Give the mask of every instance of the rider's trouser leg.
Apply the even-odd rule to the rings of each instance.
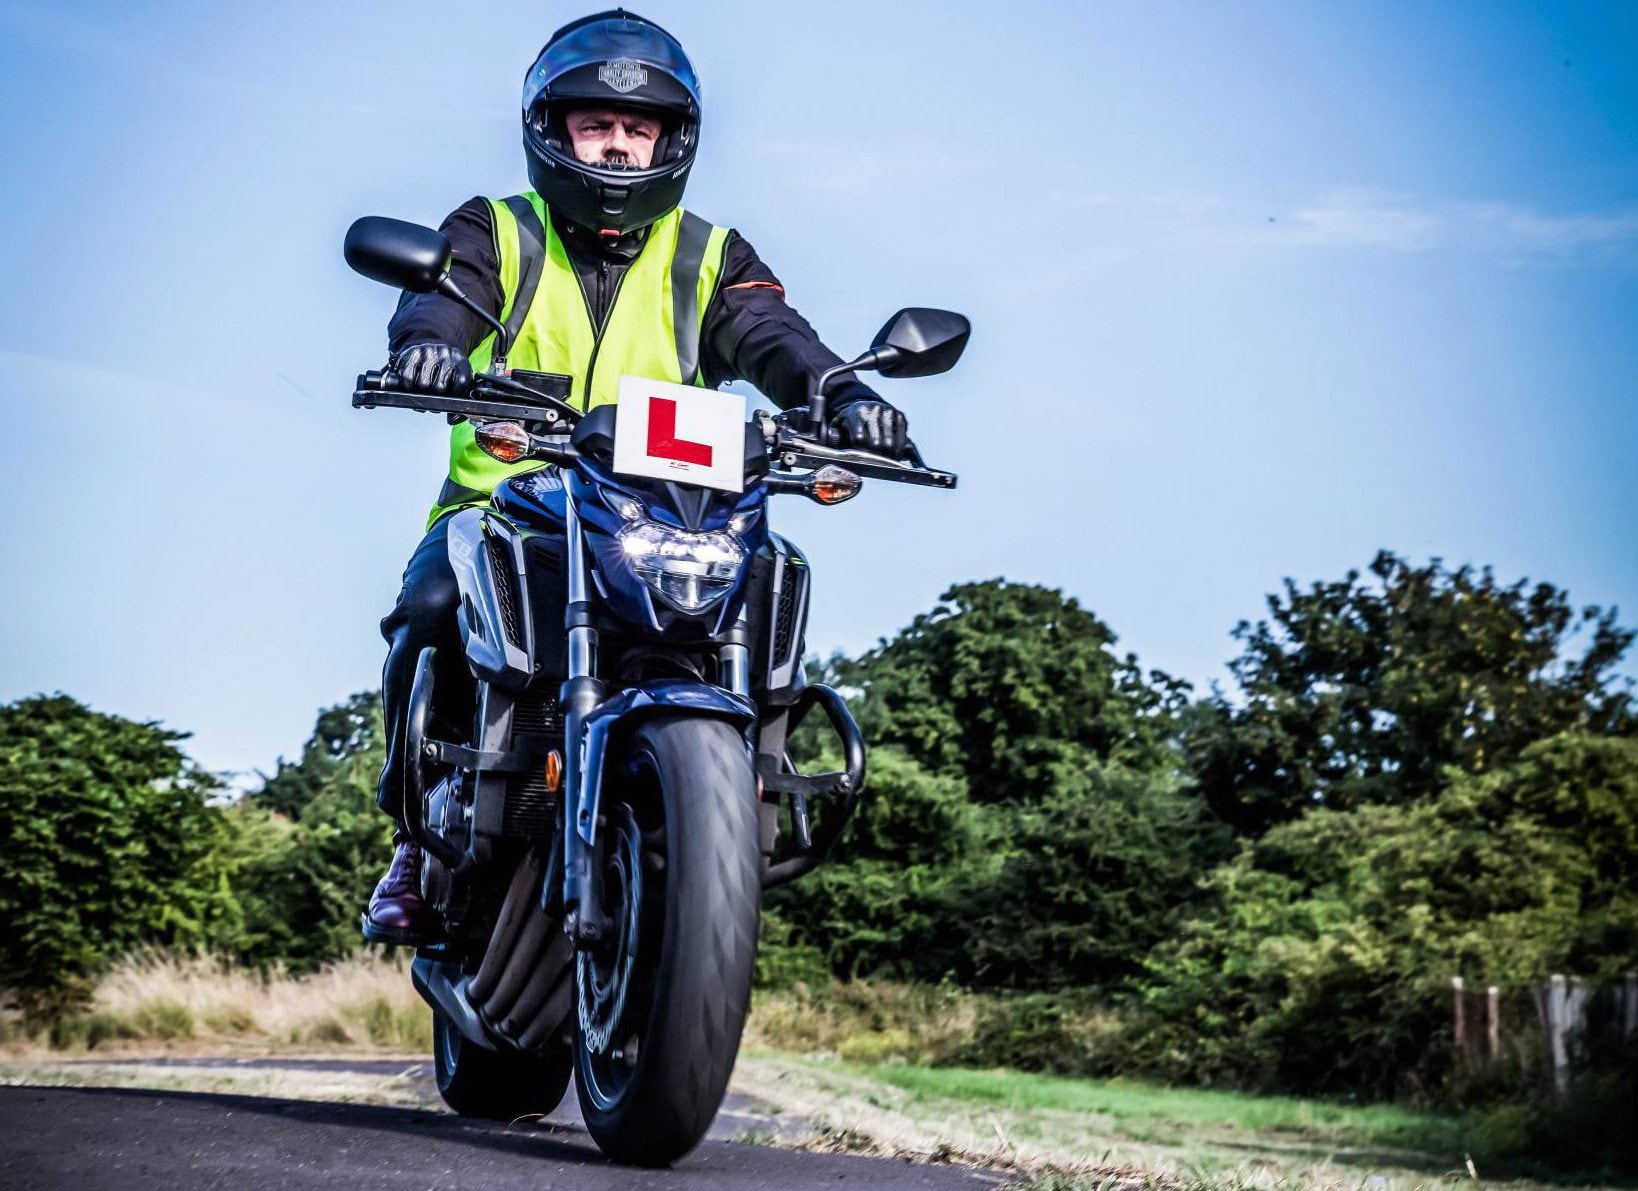
[[[466,677],[457,619],[459,592],[446,548],[450,517],[444,517],[429,530],[413,554],[404,573],[402,587],[393,610],[381,621],[381,631],[389,646],[382,679],[382,698],[388,748],[378,790],[378,805],[403,826],[404,741],[411,690],[420,653],[427,646],[437,647],[439,664],[433,687],[442,695],[455,695]]]

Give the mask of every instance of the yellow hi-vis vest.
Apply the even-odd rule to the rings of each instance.
[[[704,316],[721,274],[729,231],[677,208],[651,225],[641,250],[622,274],[603,327],[595,327],[588,300],[540,195],[531,192],[503,200],[489,200],[504,298],[500,320],[511,336],[507,367],[570,377],[570,404],[583,411],[616,401],[620,377],[628,375],[703,386],[700,346]],[[534,461],[505,465],[476,446],[473,423],[461,421],[452,431],[449,476],[428,521],[428,527],[454,509],[485,503],[501,480],[544,465]],[[495,337],[492,332],[469,355],[474,373],[490,366]]]

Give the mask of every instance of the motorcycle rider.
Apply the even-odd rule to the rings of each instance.
[[[622,373],[714,387],[744,377],[783,409],[805,403],[819,374],[841,362],[786,300],[782,285],[744,238],[678,207],[696,154],[701,121],[699,80],[680,43],[660,26],[633,13],[615,9],[576,20],[555,32],[526,75],[522,108],[523,140],[532,192],[499,201],[474,197],[440,225],[453,247],[452,279],[512,332],[508,366],[572,378],[571,403],[582,410],[613,401]],[[420,851],[403,828],[403,755],[408,699],[418,656],[429,644],[439,651],[438,690],[460,689],[466,682],[456,615],[459,591],[447,555],[448,514],[487,501],[496,484],[531,465],[505,465],[480,452],[468,422],[452,431],[450,472],[405,572],[396,605],[380,626],[389,646],[382,682],[388,749],[377,802],[399,824],[392,863],[371,897],[362,925],[366,939],[411,944],[428,937],[435,923],[420,894]],[[412,391],[459,394],[492,358],[494,336],[485,322],[441,294],[404,294],[388,328],[392,369]],[[898,456],[907,444],[903,414],[850,374],[830,388],[830,421],[844,444]]]

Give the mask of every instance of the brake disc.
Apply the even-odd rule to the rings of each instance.
[[[604,885],[606,901],[617,895],[624,899],[611,917],[616,933],[609,948],[607,965],[598,961],[594,951],[582,950],[577,955],[577,988],[578,1016],[581,1035],[589,1051],[598,1055],[608,1051],[614,1032],[622,1017],[636,957],[643,891],[640,830],[630,805],[621,804],[613,837],[609,842],[609,860]]]

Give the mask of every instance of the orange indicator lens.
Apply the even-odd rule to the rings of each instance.
[[[530,444],[530,435],[517,422],[486,422],[478,425],[475,431],[476,444],[487,454],[504,463],[514,463],[526,457]]]
[[[818,502],[829,505],[841,503],[855,496],[862,487],[862,479],[852,472],[833,464],[827,464],[816,471],[812,477],[811,495]]]

